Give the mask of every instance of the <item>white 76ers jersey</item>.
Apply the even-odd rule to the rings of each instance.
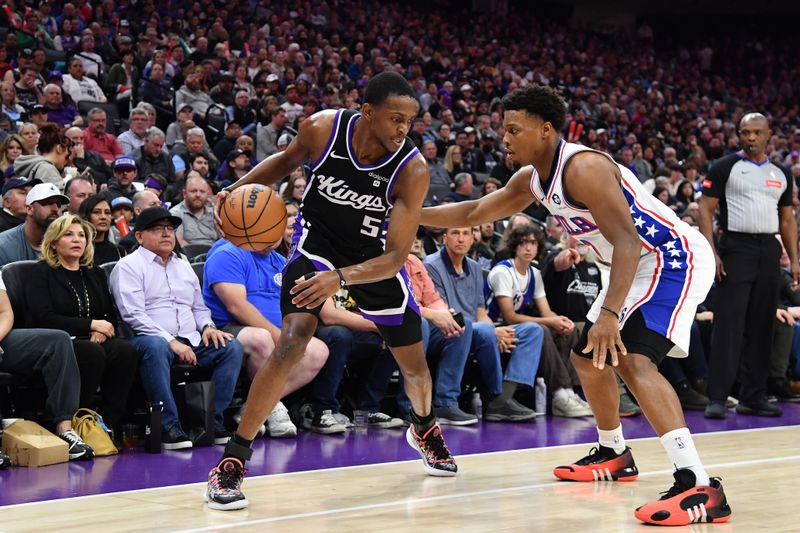
[[[620,312],[620,323],[622,328],[627,317],[636,310],[640,310],[648,328],[669,338],[676,345],[669,355],[684,358],[688,350],[690,328],[697,307],[704,299],[713,282],[715,263],[711,249],[704,236],[678,218],[673,211],[648,192],[629,169],[618,164],[622,178],[620,186],[629,206],[632,221],[642,244],[642,253],[635,280]],[[602,260],[611,263],[613,254],[613,246],[600,232],[589,210],[570,204],[563,189],[563,173],[569,159],[578,152],[592,151],[586,147],[560,140],[551,176],[545,185],[537,171],[533,169],[530,185],[531,191],[570,235],[593,249]],[[596,321],[606,293],[604,288],[586,317],[592,322]],[[603,157],[608,155],[594,152]]]

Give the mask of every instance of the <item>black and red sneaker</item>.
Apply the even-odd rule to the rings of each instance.
[[[232,457],[226,457],[215,467],[210,471],[205,498],[209,508],[216,510],[236,510],[248,507],[248,501],[241,490],[242,481],[247,471],[240,460]]]
[[[727,522],[731,516],[731,509],[728,504],[719,478],[711,478],[710,485],[706,486],[695,486],[696,476],[690,469],[681,469],[674,472],[675,484],[667,491],[663,492],[660,499],[637,508],[634,514],[637,519],[648,524],[670,526],[682,526],[694,523],[718,523]]]
[[[556,477],[563,480],[584,482],[599,481],[634,481],[638,476],[638,470],[634,462],[630,448],[626,447],[622,453],[618,454],[611,448],[600,445],[592,448],[589,455],[572,464],[556,467],[553,472]]]
[[[457,472],[457,466],[451,453],[445,443],[442,434],[440,426],[437,424],[432,425],[422,436],[418,436],[413,423],[407,431],[406,436],[407,442],[413,448],[418,451],[423,461],[423,465],[427,474],[440,477],[448,477],[455,476]]]

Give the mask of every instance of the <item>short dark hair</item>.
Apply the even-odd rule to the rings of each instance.
[[[408,97],[416,100],[416,95],[413,89],[405,77],[396,72],[383,72],[371,78],[367,86],[364,97],[364,102],[376,106],[382,104],[388,97],[395,96]]]
[[[502,99],[502,103],[506,111],[524,111],[529,114],[539,116],[545,121],[551,123],[556,130],[560,132],[565,126],[566,104],[563,98],[553,88],[540,85],[529,85],[516,90]]]

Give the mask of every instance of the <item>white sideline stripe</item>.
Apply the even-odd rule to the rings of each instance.
[[[62,501],[76,502],[85,499],[90,499],[108,496],[122,496],[151,491],[174,490],[183,487],[206,485],[206,481],[199,482],[119,491],[64,498],[60,498],[0,506],[0,510],[39,505]],[[386,462],[308,470],[246,477],[247,481],[268,477],[296,476],[313,472],[319,473],[353,469],[360,469],[377,466],[410,463],[416,463],[420,459],[411,459]],[[580,447],[597,444],[594,442],[590,442],[519,449],[456,455],[456,458],[508,454],[554,449]],[[707,435],[758,432],[774,430],[795,429],[800,429],[800,425],[788,425],[763,428],[753,428],[695,433],[691,435]],[[626,442],[641,442],[660,439],[656,436],[630,439],[626,439]],[[734,466],[748,464],[745,462],[729,463]],[[757,460],[756,464],[760,464],[763,460]],[[658,473],[673,472],[665,470]],[[648,474],[639,473],[640,477]],[[719,464],[718,466],[727,466],[727,464]],[[788,456],[799,458],[800,456]],[[776,458],[782,460],[786,458]]]
[[[377,509],[420,504],[427,504],[433,502],[482,496],[550,487],[565,483],[561,481],[553,481],[551,482],[460,493],[422,498],[396,500],[379,503],[288,515],[220,524],[205,527],[173,531],[173,533],[192,533],[235,528],[263,524],[354,512],[360,512]],[[800,455],[794,455],[764,459],[712,464],[707,468],[732,467],[800,460]],[[672,469],[647,472],[638,476],[645,477],[673,473]],[[233,513],[236,511],[219,511],[225,513]]]

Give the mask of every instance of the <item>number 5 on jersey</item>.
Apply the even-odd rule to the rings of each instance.
[[[364,215],[362,226],[360,233],[370,237],[377,237],[381,230],[381,221],[380,219]]]

